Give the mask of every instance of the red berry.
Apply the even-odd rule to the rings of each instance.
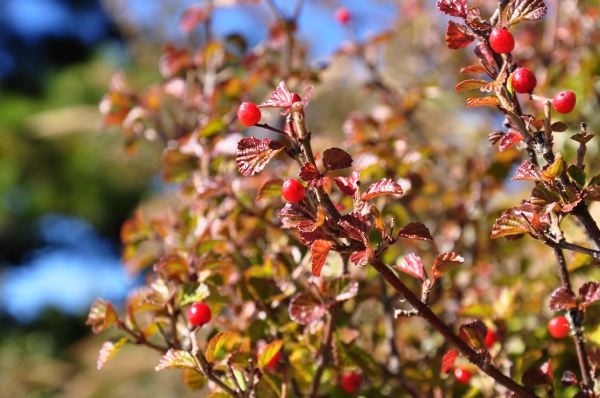
[[[189,323],[193,326],[201,326],[209,322],[212,317],[212,313],[210,308],[207,304],[200,302],[196,302],[189,307],[187,312],[187,316]]]
[[[281,357],[281,351],[278,351],[265,366],[266,369],[274,369],[278,363]]]
[[[576,96],[574,92],[570,91],[561,91],[554,96],[552,101],[554,107],[557,112],[564,114],[570,113],[574,109],[576,102]]]
[[[240,106],[237,112],[237,116],[239,120],[243,125],[248,127],[256,124],[260,121],[261,117],[261,112],[257,105],[251,102],[243,102]]]
[[[485,338],[485,345],[489,348],[493,346],[498,340],[496,333],[491,329],[488,328],[487,331]]]
[[[515,43],[513,35],[506,29],[502,28],[494,28],[489,37],[489,42],[492,49],[497,53],[501,54],[506,53],[510,53],[514,49]]]
[[[363,379],[359,373],[353,372],[348,372],[343,374],[342,373],[340,384],[341,388],[346,392],[352,394],[356,393],[359,389]]]
[[[563,316],[557,316],[550,320],[548,324],[548,327],[550,335],[555,338],[560,339],[564,338],[569,335],[570,331],[570,326],[568,320]]]
[[[470,380],[472,375],[470,371],[463,367],[457,367],[454,372],[454,375],[457,381],[462,384],[468,384]]]
[[[301,98],[299,94],[295,93],[293,93],[291,98],[291,102],[293,103],[297,102],[301,102]]]
[[[527,68],[522,67],[515,70],[512,74],[512,85],[515,91],[519,93],[529,93],[533,91],[537,84],[537,80],[534,74],[531,70]]]
[[[305,189],[303,185],[297,180],[293,179],[286,179],[283,183],[282,190],[282,194],[286,201],[294,203],[294,202],[298,202],[303,200],[305,196]]]
[[[335,17],[338,22],[344,25],[348,23],[350,21],[351,15],[348,9],[347,9],[343,7],[342,8],[338,8],[335,13]]]

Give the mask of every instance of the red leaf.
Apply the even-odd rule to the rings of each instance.
[[[362,267],[367,265],[369,263],[372,258],[372,252],[369,248],[365,249],[365,250],[352,253],[350,256],[350,262],[354,265]]]
[[[359,174],[357,170],[353,170],[350,177],[335,177],[334,180],[339,188],[342,192],[348,195],[354,195],[359,182]]]
[[[600,283],[595,281],[585,283],[579,290],[580,302],[580,307],[584,308],[584,309],[595,302],[600,301]]]
[[[474,65],[470,65],[466,67],[464,67],[460,69],[460,73],[466,73],[464,74],[470,73],[474,74],[483,73],[487,73],[487,70],[481,65],[476,65],[478,64]]]
[[[432,241],[433,239],[428,228],[424,224],[416,222],[411,222],[405,226],[398,232],[398,236],[403,238],[421,240],[428,241]]]
[[[537,166],[530,161],[525,159],[519,166],[516,171],[514,177],[513,175],[512,180],[524,180],[537,181],[541,180],[541,175],[540,171]]]
[[[238,143],[238,147],[236,160],[240,173],[245,176],[250,176],[262,171],[269,161],[281,151],[284,147],[281,143],[268,139],[259,139],[252,137],[242,138]]]
[[[479,98],[468,98],[467,101],[467,107],[471,108],[474,107],[484,106],[497,107],[499,104],[499,100],[495,97],[481,97]]]
[[[466,17],[468,10],[467,0],[440,0],[437,2],[437,6],[440,11],[446,14],[451,16],[462,17]]]
[[[409,253],[395,268],[399,269],[399,270],[417,278],[423,281],[424,275],[424,271],[422,262],[421,258],[417,255],[413,253]]]
[[[328,234],[324,232],[322,228],[317,228],[316,230],[308,232],[299,231],[299,235],[301,243],[307,246],[311,246],[313,242],[319,239],[326,240],[330,237],[329,236]]]
[[[402,187],[395,181],[391,179],[385,178],[372,184],[362,196],[362,200],[366,201],[379,196],[388,195],[402,195],[403,191]]]
[[[371,227],[367,219],[359,214],[355,213],[351,213],[341,217],[341,218],[338,222],[338,224],[347,238],[361,242],[366,244],[367,237],[370,233]]]
[[[180,20],[180,28],[187,34],[193,31],[198,25],[206,20],[209,14],[206,8],[198,5],[194,5],[187,8],[183,13]]]
[[[433,278],[437,279],[447,271],[450,267],[464,263],[464,258],[456,252],[447,252],[440,254],[435,258],[434,263],[432,269]]]
[[[310,324],[320,319],[325,314],[325,310],[321,302],[313,296],[307,293],[299,293],[291,299],[288,310],[291,319],[296,322],[303,325]]]
[[[498,239],[496,238],[511,236],[524,234],[530,232],[529,226],[519,210],[516,208],[511,208],[504,212],[496,221],[492,228],[492,231],[490,237],[492,239]]]
[[[506,134],[503,135],[500,141],[499,146],[499,150],[502,152],[512,147],[523,140],[523,136],[519,133],[515,131],[511,130]]]
[[[475,55],[479,58],[481,62],[484,67],[491,71],[495,71],[496,70],[494,54],[491,50],[485,43],[480,41],[477,44],[474,49]]]
[[[329,170],[334,170],[346,168],[351,166],[353,161],[351,156],[343,150],[339,148],[329,148],[323,153],[323,157],[322,161],[325,168]]]
[[[305,181],[310,181],[316,178],[320,175],[319,171],[315,165],[311,163],[305,163],[302,167],[299,174],[300,178]]]
[[[458,49],[463,48],[467,46],[473,42],[475,38],[468,30],[464,25],[458,24],[450,20],[448,23],[445,39],[447,47],[451,49]]]
[[[442,363],[441,372],[445,374],[449,372],[452,368],[453,367],[456,360],[459,355],[459,351],[455,349],[449,349],[444,355],[442,359]]]
[[[541,19],[547,12],[547,8],[545,5],[543,0],[513,0],[508,3],[507,19],[510,25],[518,23],[527,20],[533,21]]]
[[[268,100],[259,105],[259,107],[270,108],[270,107],[281,108],[287,108],[291,107],[292,103],[292,98],[293,94],[289,91],[284,81],[281,81],[273,92]]]
[[[577,307],[576,306],[576,298],[573,292],[569,289],[565,287],[559,287],[553,291],[550,297],[549,302],[549,308],[553,311],[565,310]]]
[[[327,258],[327,256],[332,246],[332,242],[327,240],[319,240],[314,241],[311,246],[312,266],[312,272],[314,276],[319,277],[323,266]]]

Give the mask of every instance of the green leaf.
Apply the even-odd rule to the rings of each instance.
[[[226,128],[226,123],[220,118],[216,119],[213,119],[210,121],[203,127],[199,131],[199,137],[209,137],[214,135],[222,131]]]
[[[87,320],[85,324],[91,326],[93,332],[98,333],[108,328],[118,321],[118,315],[114,309],[111,303],[106,301],[102,299],[97,299],[93,304],[91,308]]]
[[[586,174],[584,170],[574,165],[570,165],[567,170],[568,176],[580,186],[578,187],[583,187],[585,184],[586,178]]]
[[[192,355],[189,352],[182,350],[169,349],[166,354],[165,354],[160,358],[159,363],[155,368],[156,371],[167,369],[181,368],[186,369],[196,369],[196,362]]]
[[[185,385],[192,391],[196,391],[201,389],[206,385],[208,380],[204,376],[194,369],[184,368],[183,370],[182,377]]]
[[[115,342],[108,341],[103,344],[99,352],[97,360],[97,369],[100,370],[105,366],[107,362],[111,360],[125,344],[129,341],[127,337],[124,337]]]
[[[211,363],[219,359],[221,359],[229,352],[233,350],[235,346],[239,343],[239,334],[232,332],[223,332],[217,334],[210,340],[206,349],[205,355],[207,360]]]
[[[283,340],[276,340],[266,345],[260,354],[258,360],[258,365],[260,369],[264,369],[265,366],[269,364],[269,363],[281,349],[283,345]]]

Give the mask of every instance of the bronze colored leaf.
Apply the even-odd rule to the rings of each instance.
[[[280,152],[284,147],[281,143],[268,139],[259,139],[252,137],[242,138],[238,143],[238,147],[236,160],[240,173],[245,176],[251,176],[263,170],[270,160]]]
[[[573,292],[569,289],[565,287],[559,287],[554,290],[551,294],[549,301],[549,308],[553,311],[568,310],[576,307],[576,298]]]
[[[193,357],[189,352],[182,350],[169,349],[164,355],[160,358],[159,363],[155,368],[156,371],[167,369],[180,368],[196,369],[196,363]]]
[[[310,324],[322,318],[325,313],[325,310],[322,303],[315,297],[307,293],[299,293],[291,299],[288,311],[291,319],[299,324],[306,325]]]
[[[323,156],[322,162],[324,167],[329,170],[334,170],[346,168],[351,166],[353,161],[351,156],[343,150],[339,148],[330,148],[324,151]]]
[[[118,316],[111,303],[101,299],[97,299],[92,305],[87,319],[86,321],[86,325],[91,326],[93,332],[98,333],[108,328],[118,321]]]
[[[404,193],[402,187],[395,181],[391,179],[385,178],[370,185],[366,192],[362,195],[362,200],[365,201],[369,200],[373,198],[385,195],[401,195]]]
[[[495,107],[499,106],[499,100],[495,97],[481,97],[479,98],[468,98],[467,101],[467,107],[471,108],[473,107],[486,106]]]
[[[579,290],[580,302],[580,306],[584,309],[596,302],[600,300],[600,283],[595,281],[584,283]]]
[[[432,241],[433,239],[429,230],[424,224],[416,222],[411,222],[399,230],[398,236],[403,238],[421,240],[428,241]]]
[[[487,84],[488,82],[484,80],[468,79],[460,82],[456,85],[455,90],[457,92],[467,91],[480,89],[483,85]]]
[[[533,21],[541,19],[547,12],[547,8],[545,5],[543,0],[511,0],[508,5],[507,18],[509,24],[512,25],[526,20]]]
[[[447,47],[451,49],[458,49],[463,48],[467,46],[473,42],[475,38],[468,30],[464,25],[458,24],[450,20],[448,23],[445,39]]]
[[[108,341],[103,344],[100,350],[97,360],[97,369],[100,370],[105,366],[107,362],[111,360],[125,344],[129,341],[127,337],[124,337],[115,342]]]
[[[446,14],[451,16],[462,17],[466,17],[468,10],[467,0],[440,0],[437,2],[437,6],[440,11]]]
[[[332,246],[332,242],[327,240],[319,240],[314,241],[311,246],[312,266],[312,272],[314,276],[319,277],[321,273],[321,270],[327,258],[327,256]]]
[[[318,177],[320,174],[318,169],[314,164],[310,163],[305,163],[301,168],[299,175],[300,178],[305,181],[310,181]]]
[[[424,279],[424,271],[422,262],[421,258],[417,255],[413,253],[409,253],[399,264],[395,266],[395,268],[416,278],[422,280]]]
[[[519,166],[516,171],[514,177],[513,175],[512,180],[524,180],[537,181],[541,180],[541,174],[537,166],[530,161],[525,159]]]
[[[458,265],[464,263],[464,258],[456,252],[445,252],[436,256],[432,269],[433,278],[437,279],[450,269],[453,266]]]

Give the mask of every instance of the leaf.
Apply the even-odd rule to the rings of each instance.
[[[467,46],[473,42],[475,38],[468,30],[464,25],[458,24],[449,20],[445,37],[445,41],[448,48],[453,49],[458,49],[463,48]]]
[[[455,88],[456,92],[460,92],[464,91],[475,90],[479,89],[484,85],[488,83],[488,82],[484,80],[469,79],[461,81],[457,84]]]
[[[499,151],[502,152],[512,147],[523,140],[524,139],[522,135],[515,131],[511,130],[507,133],[502,135],[502,137],[500,140],[499,147]]]
[[[591,281],[586,283],[580,287],[579,291],[580,301],[580,307],[584,309],[595,302],[600,301],[600,283],[595,281]]]
[[[269,161],[281,151],[284,147],[281,143],[268,139],[259,139],[252,137],[242,138],[238,143],[238,146],[236,160],[240,173],[245,176],[251,176],[263,170]]]
[[[259,189],[256,196],[255,201],[259,201],[268,198],[277,198],[281,197],[282,193],[282,189],[283,179],[272,179],[265,182]]]
[[[484,106],[496,107],[499,106],[499,100],[495,97],[481,97],[479,98],[468,98],[467,101],[467,107],[471,108],[475,107]]]
[[[320,174],[318,168],[312,163],[305,163],[301,168],[299,175],[299,177],[303,180],[307,182],[319,177]]]
[[[544,167],[541,172],[542,179],[546,181],[552,181],[561,174],[564,169],[564,162],[560,153],[557,153],[553,163]]]
[[[465,263],[464,262],[464,258],[456,252],[446,252],[436,256],[432,269],[433,278],[438,279],[453,266]]]
[[[258,360],[258,365],[260,369],[264,369],[278,353],[279,353],[283,346],[283,340],[275,340],[265,346],[259,355]]]
[[[334,180],[339,188],[342,192],[348,195],[354,195],[355,192],[358,186],[359,180],[359,173],[357,170],[353,170],[350,177],[335,177]]]
[[[490,48],[489,48],[485,42],[481,41],[476,44],[474,49],[474,53],[479,59],[484,67],[493,72],[497,70],[495,60],[494,54]]]
[[[370,185],[366,192],[362,195],[362,200],[365,201],[369,200],[373,198],[385,195],[401,195],[404,193],[402,187],[395,181],[388,178],[384,178]]]
[[[182,368],[196,369],[196,363],[193,357],[189,352],[182,350],[176,350],[171,348],[160,358],[159,363],[155,368],[156,371],[167,369]]]
[[[164,78],[171,78],[190,66],[192,62],[191,55],[187,49],[180,49],[170,44],[165,46],[163,54],[160,59],[159,64],[159,71]]]
[[[588,186],[584,189],[582,193],[585,200],[594,201],[600,201],[600,185],[596,184]]]
[[[118,321],[118,315],[114,309],[111,303],[106,301],[102,299],[97,299],[92,305],[87,319],[86,321],[86,325],[91,326],[93,332],[98,333],[108,328]]]
[[[339,302],[348,300],[354,297],[358,294],[359,283],[355,280],[352,280],[348,277],[340,277],[330,281],[326,285],[327,287],[326,291],[328,295],[333,295],[335,300],[335,301]]]
[[[506,211],[498,218],[492,228],[490,239],[496,239],[503,237],[518,235],[530,232],[529,226],[520,214],[515,214],[515,208]]]
[[[479,64],[474,64],[476,65],[470,65],[466,67],[464,67],[460,69],[460,73],[467,74],[475,74],[486,73],[487,75],[487,71],[485,67]]]
[[[325,313],[325,310],[322,303],[315,297],[308,293],[299,293],[290,300],[289,308],[288,311],[291,319],[296,322],[302,325],[308,325],[322,318]]]
[[[437,2],[437,6],[440,11],[446,14],[451,16],[462,17],[466,17],[468,10],[467,0],[440,0]]]
[[[426,241],[432,241],[433,239],[429,230],[424,224],[417,222],[412,222],[401,228],[398,232],[398,237],[409,239],[421,240]]]
[[[553,311],[557,311],[570,309],[576,307],[576,298],[573,292],[569,288],[563,287],[559,287],[554,290],[551,294],[549,301],[549,308]]]
[[[561,382],[563,386],[572,386],[577,385],[580,383],[579,382],[576,375],[571,371],[567,370],[563,374],[561,378]]]
[[[273,92],[268,100],[259,105],[259,107],[268,108],[287,108],[291,107],[292,103],[292,98],[293,94],[289,91],[284,81],[281,81]]]
[[[459,351],[455,349],[449,349],[444,355],[442,359],[442,363],[441,372],[445,374],[447,374],[452,368],[453,367],[456,360],[459,355]]]
[[[341,217],[339,221],[338,220],[338,225],[342,230],[344,237],[364,243],[367,247],[367,237],[371,231],[371,227],[367,218],[358,213],[350,213]]]
[[[540,171],[537,166],[530,161],[525,159],[519,166],[516,171],[514,177],[513,175],[512,180],[524,180],[537,181],[541,180],[541,175]]]
[[[459,335],[463,341],[475,350],[479,352],[484,352],[488,350],[485,344],[485,339],[487,332],[487,328],[483,322],[479,320],[474,320],[460,326],[459,331]]]
[[[204,22],[208,18],[209,14],[208,10],[204,7],[198,5],[194,5],[187,8],[183,13],[180,20],[180,28],[187,34],[191,33],[199,24]]]
[[[422,280],[424,279],[424,271],[422,262],[421,258],[417,255],[413,253],[409,253],[395,268],[401,271],[419,279]]]
[[[586,180],[586,175],[585,171],[581,168],[576,166],[577,165],[570,165],[567,169],[567,173],[570,178],[580,187],[584,187]]]
[[[315,221],[311,220],[305,220],[301,221],[298,225],[298,230],[302,232],[314,232],[315,230],[323,225],[326,219],[326,213],[323,207],[319,206],[317,210],[317,218]]]
[[[108,341],[103,343],[98,355],[97,362],[97,369],[99,370],[103,369],[107,362],[111,360],[125,344],[129,341],[127,337],[123,337],[116,342]]]
[[[525,20],[533,21],[541,19],[547,12],[547,8],[545,5],[543,0],[511,0],[508,5],[507,18],[508,23],[511,25],[521,22]]]
[[[552,381],[551,377],[538,366],[534,365],[526,370],[523,375],[522,380],[523,384],[530,387],[537,386],[551,385]]]
[[[319,277],[321,273],[321,270],[327,258],[329,252],[333,244],[331,241],[318,239],[314,241],[311,246],[312,266],[312,274],[317,277]]]
[[[480,90],[485,93],[495,93],[500,92],[503,88],[508,76],[506,69],[502,69],[494,80],[485,84],[481,86]]]
[[[355,252],[351,254],[349,259],[350,259],[351,264],[361,267],[368,265],[372,258],[372,252],[369,248],[364,250]]]
[[[346,168],[351,166],[353,161],[352,157],[348,153],[343,150],[339,148],[330,148],[324,151],[323,156],[322,162],[324,167],[329,170],[334,170]]]
[[[182,377],[185,384],[189,390],[194,391],[199,390],[203,388],[207,385],[208,381],[204,376],[194,369],[185,368],[182,373]]]
[[[563,132],[567,130],[568,128],[568,127],[565,123],[561,122],[553,122],[551,126],[551,130],[555,132]]]
[[[207,346],[205,355],[207,360],[211,363],[215,361],[224,357],[224,351],[232,351],[235,346],[239,343],[240,336],[236,333],[228,331],[219,333],[210,339]]]
[[[184,282],[188,279],[188,265],[186,260],[182,257],[178,255],[167,255],[160,258],[153,268],[154,271],[166,280],[170,280]]]

